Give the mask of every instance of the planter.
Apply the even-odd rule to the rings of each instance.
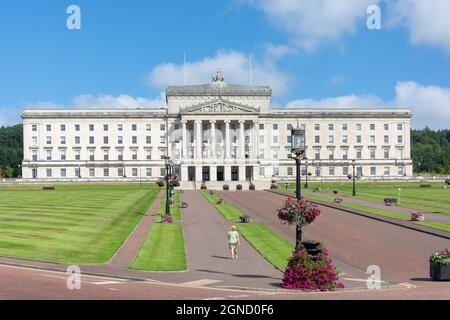
[[[423,213],[417,212],[413,212],[411,215],[411,220],[414,221],[424,221],[425,219],[425,214]]]
[[[251,217],[248,215],[244,215],[246,216],[241,216],[240,219],[241,223],[250,223],[251,221]]]
[[[303,241],[302,244],[304,248],[305,248],[309,255],[314,256],[315,256],[322,252],[321,245],[321,243],[317,241]]]
[[[273,183],[272,183],[270,187],[270,189],[274,190],[277,189],[278,189],[278,185]]]
[[[241,191],[242,190],[242,186],[243,185],[239,184],[236,186],[236,190]]]
[[[335,198],[335,203],[339,203],[343,202],[343,199],[341,198]]]
[[[224,191],[228,191],[229,189],[229,185],[223,185],[223,189]]]
[[[255,191],[253,190],[257,190],[256,189],[254,184],[250,184],[249,189],[250,190]]]
[[[43,187],[42,190],[45,191],[54,191],[55,189],[55,187]]]
[[[444,264],[437,262],[430,262],[430,277],[435,281],[449,281],[450,279],[450,264]]]

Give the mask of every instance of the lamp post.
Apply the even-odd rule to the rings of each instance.
[[[309,165],[308,161],[305,161],[305,170],[306,168],[305,175],[305,180],[306,178],[305,184],[305,188],[308,189],[308,163]]]
[[[291,150],[293,155],[296,155],[292,158],[296,161],[296,197],[297,201],[301,201],[301,161],[306,149],[306,145],[305,130],[298,127],[292,129],[291,132],[292,137],[291,142]],[[299,248],[302,242],[302,232],[301,225],[297,224],[296,229],[296,247]]]
[[[357,196],[356,195],[356,174],[355,172],[356,160],[352,160],[353,172],[353,197]]]
[[[165,158],[166,178],[166,198],[165,215],[170,217],[171,216],[169,199],[171,195],[171,187],[170,182],[171,184],[172,175],[173,161],[170,160],[170,157],[166,156]]]

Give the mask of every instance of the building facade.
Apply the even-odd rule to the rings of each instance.
[[[409,109],[313,109],[275,108],[270,105],[272,92],[270,87],[233,85],[227,84],[218,71],[211,84],[192,86],[173,86],[166,89],[166,107],[161,109],[55,110],[23,110],[24,143],[23,178],[33,180],[156,180],[165,176],[165,157],[170,157],[176,164],[175,171],[184,183],[207,181],[213,183],[253,181],[258,182],[270,181],[275,177],[281,179],[293,179],[295,175],[295,162],[289,158],[291,141],[290,130],[298,125],[306,130],[307,149],[302,171],[310,173],[311,179],[344,179],[353,172],[352,160],[356,160],[356,174],[365,179],[402,179],[412,175],[412,166],[410,144],[410,130],[411,114]]]

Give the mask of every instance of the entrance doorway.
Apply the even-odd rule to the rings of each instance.
[[[188,181],[195,181],[196,174],[196,170],[195,170],[196,168],[192,166],[191,166],[189,167],[188,168]]]
[[[217,181],[222,181],[226,180],[224,178],[224,167],[222,166],[218,166],[217,169]]]
[[[205,166],[203,167],[202,168],[202,180],[205,181],[210,181],[210,168],[209,166]]]
[[[248,181],[252,181],[253,179],[253,166],[247,166],[246,169],[246,180]]]
[[[239,181],[239,167],[235,166],[232,166],[231,169],[231,180],[234,181]]]

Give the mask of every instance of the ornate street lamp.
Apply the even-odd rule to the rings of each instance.
[[[298,127],[291,130],[292,139],[291,140],[291,153],[296,156],[291,157],[296,161],[296,197],[297,201],[301,201],[301,160],[302,160],[306,150],[306,143],[305,130]],[[301,244],[302,240],[302,232],[301,225],[297,224],[296,229],[296,243],[298,248]]]
[[[356,174],[355,172],[356,160],[352,160],[353,172],[353,190],[352,194],[354,198],[356,195]]]

